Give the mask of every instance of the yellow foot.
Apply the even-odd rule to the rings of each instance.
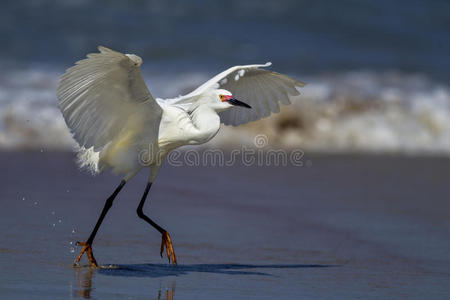
[[[170,264],[171,261],[175,266],[177,263],[177,262],[171,239],[169,233],[165,231],[164,231],[162,235],[161,250],[160,252],[161,258],[164,250],[164,246],[166,249],[167,256]]]
[[[91,244],[87,244],[86,242],[77,242],[77,245],[82,246],[83,246],[82,251],[81,249],[80,253],[74,262],[74,266],[78,265],[78,263],[80,260],[83,254],[86,252],[87,255],[90,263],[91,267],[97,268],[98,266],[96,261],[93,255]]]

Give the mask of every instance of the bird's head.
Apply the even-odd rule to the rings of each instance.
[[[219,90],[215,90],[215,101],[218,109],[220,110],[224,110],[229,108],[233,106],[240,106],[248,108],[251,108],[251,106],[241,101],[240,101],[233,97],[232,93],[226,90],[222,89],[217,89]]]

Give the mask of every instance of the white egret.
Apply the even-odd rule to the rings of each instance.
[[[176,265],[177,261],[169,233],[143,213],[144,202],[164,159],[169,152],[183,145],[197,145],[207,142],[217,134],[222,123],[234,126],[263,118],[279,111],[280,104],[290,104],[289,97],[299,95],[298,89],[303,83],[287,76],[259,68],[268,66],[272,64],[235,66],[226,70],[212,78],[189,94],[171,99],[155,99],[147,89],[140,70],[142,59],[134,54],[124,54],[99,46],[99,53],[88,54],[86,59],[79,61],[65,72],[60,81],[57,93],[60,109],[66,122],[79,146],[79,160],[81,165],[90,167],[95,173],[111,168],[114,173],[123,175],[123,179],[106,202],[99,218],[91,234],[86,242],[79,242],[83,247],[75,262],[77,264],[85,251],[92,267],[98,267],[92,251],[92,244],[99,228],[114,199],[126,183],[144,167],[149,167],[149,180],[137,209],[137,215],[162,233],[161,257],[165,247],[169,261]],[[142,159],[142,153],[146,154],[145,160]]]

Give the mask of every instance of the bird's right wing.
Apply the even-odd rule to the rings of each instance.
[[[141,59],[134,55],[127,55],[99,46],[100,53],[88,54],[86,59],[77,62],[75,66],[68,69],[60,81],[57,93],[60,107],[66,122],[79,146],[87,148],[94,147],[94,151],[98,151],[115,138],[131,119],[149,125],[146,130],[157,132],[162,111],[160,107],[147,89],[140,70]]]

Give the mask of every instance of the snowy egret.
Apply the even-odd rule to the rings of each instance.
[[[114,199],[126,183],[144,167],[149,167],[149,179],[143,195],[137,208],[137,214],[161,233],[162,237],[160,256],[162,256],[165,247],[169,263],[177,264],[175,253],[169,233],[143,213],[143,207],[150,189],[160,169],[162,162],[169,152],[183,145],[197,145],[207,142],[217,134],[222,123],[234,126],[263,118],[279,111],[280,104],[290,104],[290,97],[299,95],[298,89],[305,84],[287,76],[260,68],[270,66],[271,63],[252,65],[235,66],[226,70],[212,78],[189,94],[170,99],[155,99],[147,89],[140,70],[142,59],[134,54],[125,54],[100,46],[99,53],[88,54],[86,59],[77,62],[75,66],[69,68],[61,78],[57,92],[60,109],[66,122],[79,146],[78,156],[80,165],[89,167],[93,172],[101,172],[110,167],[114,173],[124,176],[119,185],[107,199],[96,225],[86,242],[78,242],[83,248],[75,261],[75,265],[86,252],[91,266],[98,267],[92,251],[92,244],[98,230]],[[144,164],[141,155],[144,151],[147,155]],[[236,98],[247,101],[242,102]]]

